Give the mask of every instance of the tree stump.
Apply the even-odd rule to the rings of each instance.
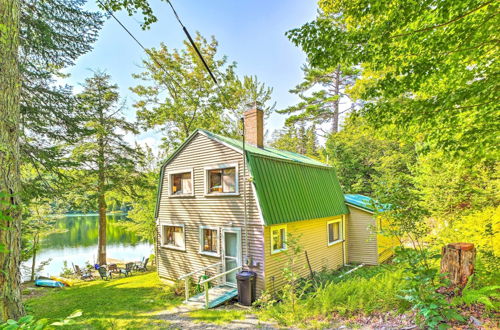
[[[447,273],[446,277],[451,281],[452,287],[457,287],[463,288],[467,283],[469,277],[473,274],[475,262],[476,250],[473,244],[469,243],[454,243],[446,245],[442,248],[441,273]]]

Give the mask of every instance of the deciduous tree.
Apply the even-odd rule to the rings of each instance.
[[[395,124],[407,130],[413,130],[420,135],[423,150],[440,149],[448,154],[474,161],[480,158],[496,159],[498,155],[498,132],[500,128],[498,117],[498,54],[499,48],[497,28],[499,21],[498,10],[500,5],[497,1],[479,0],[414,1],[396,0],[389,3],[377,0],[357,0],[351,1],[323,0],[318,3],[324,14],[314,21],[287,33],[291,40],[305,51],[312,66],[316,68],[324,69],[341,65],[360,65],[362,73],[350,95],[365,102],[363,110],[372,123],[379,126]]]

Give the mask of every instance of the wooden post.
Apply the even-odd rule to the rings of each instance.
[[[446,245],[442,249],[441,273],[447,273],[447,277],[451,282],[452,286],[457,286],[463,288],[467,283],[469,277],[473,274],[475,261],[476,250],[473,244],[469,243],[454,243]]]
[[[188,277],[186,277],[185,280],[185,301],[187,302],[189,298],[189,290],[190,290],[189,286],[189,282],[190,278]]]
[[[205,308],[208,309],[209,309],[209,283],[207,282],[204,283],[205,291]]]

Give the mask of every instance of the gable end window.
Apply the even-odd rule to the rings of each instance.
[[[175,172],[169,174],[170,183],[170,187],[169,196],[193,196],[194,191],[193,186],[193,170],[187,170],[185,171]]]
[[[287,228],[286,224],[281,226],[273,226],[270,228],[271,244],[271,254],[273,254],[281,252],[286,250],[287,248],[286,242],[287,234]]]
[[[209,227],[201,226],[200,229],[200,253],[213,256],[219,256],[219,229],[214,227]]]
[[[180,250],[185,251],[185,238],[184,225],[161,225],[161,243],[162,247]]]
[[[327,227],[328,245],[330,245],[343,241],[343,235],[342,220],[340,219],[335,219],[337,220],[332,220],[327,222]]]
[[[238,168],[236,164],[231,164],[229,165],[222,165],[211,167],[206,168],[206,195],[238,195]]]

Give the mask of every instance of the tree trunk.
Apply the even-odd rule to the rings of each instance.
[[[441,273],[447,273],[446,277],[451,281],[452,288],[457,286],[463,288],[467,283],[469,277],[473,274],[475,261],[476,250],[473,244],[467,243],[452,243],[442,248]]]
[[[98,138],[99,151],[98,156],[98,202],[99,224],[98,253],[98,264],[102,265],[107,263],[106,246],[107,237],[106,228],[106,211],[107,207],[105,199],[106,183],[105,170],[106,172],[105,163],[105,143],[104,138],[101,134]],[[104,128],[105,126],[104,110],[100,107],[99,117],[101,128]]]
[[[339,130],[339,116],[340,94],[340,86],[341,72],[340,67],[339,65],[336,69],[335,74],[335,80],[334,93],[337,97],[333,104],[333,109],[332,128],[332,133],[337,133]]]
[[[21,219],[21,212],[19,200],[19,195],[21,190],[20,169],[20,149],[19,145],[20,125],[20,79],[18,59],[20,5],[19,0],[0,0],[0,211],[4,216],[0,218],[0,315],[3,320],[9,319],[18,319],[25,314],[21,299],[20,281]]]
[[[106,239],[107,241],[106,234],[106,206],[105,197],[104,193],[100,192],[98,197],[99,217],[99,227],[98,250],[98,264],[101,265],[106,264],[107,255],[106,254]]]
[[[34,235],[33,244],[33,251],[32,262],[31,277],[31,281],[34,281],[35,279],[36,262],[36,258],[38,246],[38,234],[36,234]]]

